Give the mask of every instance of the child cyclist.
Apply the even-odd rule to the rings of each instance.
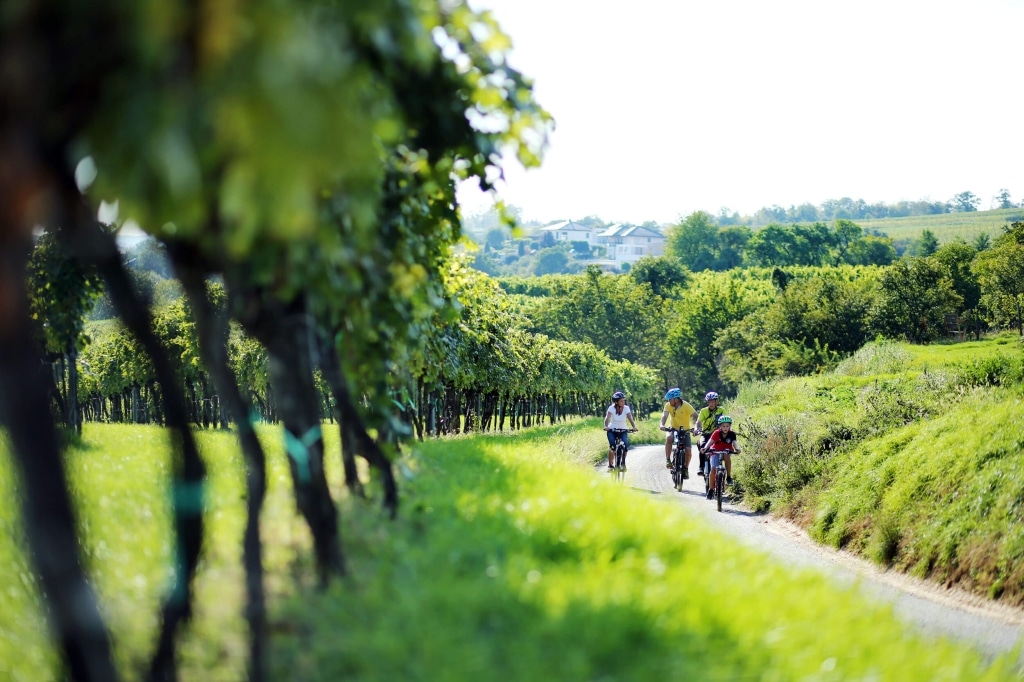
[[[621,437],[628,451],[628,432],[637,428],[630,408],[626,403],[626,395],[620,391],[616,391],[612,397],[613,403],[607,408],[604,423],[604,429],[607,433],[609,448],[609,470],[614,469],[615,463],[614,459],[615,439],[614,431],[625,431]]]
[[[666,464],[669,469],[673,466],[672,458],[673,430],[678,429],[685,429],[683,435],[685,448],[684,465],[682,474],[684,479],[689,479],[688,470],[691,454],[690,430],[693,426],[696,418],[696,411],[689,403],[682,399],[680,388],[672,388],[665,395],[666,402],[664,406],[659,429],[669,432],[666,439],[665,448]]]
[[[709,462],[709,472],[707,498],[712,499],[716,481],[716,469],[720,457],[724,457],[727,470],[727,482],[731,484],[731,453],[739,453],[739,448],[736,443],[737,435],[731,430],[732,418],[726,414],[717,418],[718,428],[711,434],[707,444],[707,458]]]

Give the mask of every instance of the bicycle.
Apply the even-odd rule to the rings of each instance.
[[[714,498],[717,503],[717,511],[722,512],[723,497],[727,479],[727,472],[724,460],[725,451],[707,451],[705,459],[704,477],[705,483],[705,496],[711,495],[708,499]],[[718,462],[715,468],[715,484],[713,492],[710,486],[711,460],[713,456],[718,456]]]
[[[674,486],[677,491],[681,492],[683,489],[686,471],[686,456],[690,447],[690,437],[691,430],[683,428],[662,427],[662,430],[673,432],[673,462],[671,473]]]
[[[623,437],[627,433],[631,431],[635,431],[635,429],[609,429],[613,436],[615,441],[614,458],[614,470],[617,472],[625,472],[626,468],[626,461],[627,449],[625,441]]]

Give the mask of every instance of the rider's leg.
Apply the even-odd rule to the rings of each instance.
[[[672,455],[673,437],[673,433],[669,430],[665,443],[665,457],[667,466],[672,467]]]
[[[609,444],[608,456],[609,464],[609,468],[613,468],[615,463],[614,460],[614,436],[610,430],[606,432]]]
[[[684,433],[683,473],[684,480],[689,478],[688,471],[691,457],[692,443],[689,432]]]
[[[717,466],[717,460],[718,456],[714,456],[708,455],[709,463],[709,473],[708,477],[709,485],[709,496],[714,490],[717,478],[717,474],[716,470]]]
[[[725,454],[724,457],[727,474],[727,483],[732,483],[731,468],[731,454]]]
[[[707,441],[705,437],[702,436],[698,445],[699,462],[699,466],[700,476],[705,476],[704,472],[706,459],[706,455],[704,449]]]

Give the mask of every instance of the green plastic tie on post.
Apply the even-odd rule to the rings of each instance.
[[[287,452],[296,464],[300,483],[308,483],[311,479],[309,446],[321,439],[320,425],[315,425],[306,432],[301,439],[297,439],[288,429],[284,429]]]
[[[173,484],[171,494],[174,513],[177,519],[187,516],[201,515],[205,508],[205,482],[201,481],[190,483],[177,481]],[[170,577],[170,601],[175,604],[183,604],[186,599],[186,582],[183,578],[187,572],[182,542],[179,534],[175,543],[173,571]]]
[[[186,513],[190,515],[194,515],[201,514],[205,507],[205,482],[188,483],[176,482],[173,486],[172,494],[173,496],[173,502],[176,513],[180,515]]]

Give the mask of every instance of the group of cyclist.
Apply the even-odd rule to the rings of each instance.
[[[683,437],[684,453],[682,479],[688,479],[692,445],[690,433],[701,436],[698,444],[699,462],[699,476],[705,476],[705,464],[710,458],[708,498],[712,497],[719,458],[724,458],[727,485],[733,483],[731,472],[731,454],[739,452],[736,434],[732,430],[732,420],[720,406],[720,395],[712,390],[704,396],[706,405],[698,411],[689,403],[683,399],[680,388],[672,388],[665,395],[666,402],[661,416],[660,429],[667,432],[665,447],[666,466],[671,469],[674,465],[672,455],[675,437]],[[614,453],[616,437],[621,438],[628,449],[628,432],[637,430],[631,409],[625,403],[625,394],[617,390],[612,397],[612,403],[606,411],[604,426],[608,436],[609,450],[609,469],[614,469]]]

